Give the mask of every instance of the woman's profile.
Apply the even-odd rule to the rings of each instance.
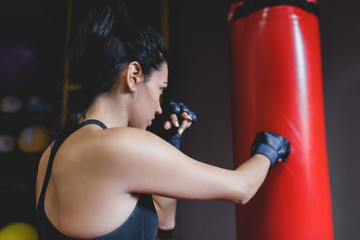
[[[176,148],[182,132],[189,127],[196,117],[189,107],[179,102],[172,102],[168,119],[165,125],[166,129],[177,129],[175,135],[163,139],[145,129],[150,126],[157,115],[165,114],[160,103],[160,98],[168,83],[168,54],[162,39],[152,27],[138,23],[130,16],[122,1],[98,1],[69,43],[68,52],[70,63],[70,80],[83,86],[77,97],[69,106],[69,118],[64,127],[54,135],[54,140],[43,154],[39,163],[36,188],[37,210],[37,219],[39,239],[104,239],[108,240],[121,239],[155,239],[158,229],[169,230],[175,226],[176,199],[211,200],[218,199],[243,204],[249,201],[263,182],[271,166],[281,159],[286,161],[290,151],[290,146],[287,140],[274,133],[259,133],[254,139],[251,158],[234,170],[224,169],[200,162],[184,154]]]

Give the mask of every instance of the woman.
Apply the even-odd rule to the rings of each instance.
[[[255,139],[251,158],[235,170],[227,170],[205,164],[188,157],[164,140],[145,130],[152,122],[156,114],[162,114],[159,98],[168,84],[167,51],[161,38],[151,27],[139,25],[129,16],[122,4],[115,1],[103,1],[92,9],[69,46],[69,57],[71,65],[71,80],[79,82],[82,86],[79,96],[80,100],[74,101],[69,109],[71,117],[65,127],[55,136],[55,140],[43,154],[39,163],[36,191],[39,239],[133,239],[155,239],[158,227],[164,230],[172,229],[175,224],[176,199],[193,199],[204,200],[219,199],[244,204],[249,201],[261,185],[269,170],[270,166],[280,159],[286,160],[290,150],[287,140],[273,133],[264,133]],[[172,115],[170,125],[179,126],[177,136],[190,126],[195,116],[185,108],[180,108],[177,115]],[[179,124],[180,116],[184,120]],[[167,121],[166,128],[171,127]]]

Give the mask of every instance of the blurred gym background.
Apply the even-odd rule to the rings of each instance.
[[[60,124],[61,118],[49,118],[49,114],[53,109],[62,115],[63,107],[55,108],[57,86],[66,80],[67,65],[65,55],[65,47],[66,39],[77,26],[87,7],[90,0],[2,0],[0,4],[0,240],[9,239],[11,232],[18,232],[20,240],[36,240],[34,216],[35,205],[34,190],[37,163],[41,153],[50,140],[42,128],[45,124]],[[168,94],[190,106],[198,115],[200,121],[184,134],[182,148],[185,153],[198,160],[229,169],[233,168],[232,155],[228,35],[226,21],[230,1],[216,0],[182,0],[134,0],[128,1],[130,10],[139,17],[156,27],[166,40],[171,53]],[[320,21],[327,138],[331,186],[334,229],[335,240],[357,239],[360,234],[360,230],[357,226],[360,221],[359,165],[357,154],[360,116],[359,108],[360,100],[360,71],[358,66],[360,62],[359,47],[360,29],[356,27],[360,17],[358,13],[359,1],[351,0],[343,3],[328,0],[320,2]],[[235,204],[218,201],[179,201],[177,213],[177,224],[173,236],[174,240],[216,239],[235,240]],[[67,82],[65,95],[76,94],[76,87]]]

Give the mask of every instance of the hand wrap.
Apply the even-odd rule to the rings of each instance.
[[[260,154],[264,155],[270,159],[271,164],[270,168],[276,163],[277,159],[282,159],[283,161],[287,161],[290,153],[290,143],[288,140],[281,136],[277,134],[268,132],[262,132],[257,134],[253,143],[251,147],[251,157],[255,154]]]
[[[192,120],[191,122],[197,122],[197,117],[195,113],[191,111],[189,107],[181,102],[171,101],[167,103],[164,103],[162,107],[163,111],[161,115],[158,116],[153,124],[154,126],[150,126],[150,131],[156,134],[174,146],[178,149],[180,149],[181,138],[181,134],[178,133],[178,127],[173,126],[173,123],[171,129],[167,130],[165,129],[163,124],[167,121],[171,122],[170,117],[171,114],[176,114],[178,121],[180,125],[185,119],[180,115],[185,112],[189,115]]]

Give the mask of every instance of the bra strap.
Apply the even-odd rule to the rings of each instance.
[[[44,203],[43,202],[45,194],[51,174],[51,172],[55,156],[55,155],[63,142],[73,133],[82,127],[89,124],[94,124],[99,126],[103,129],[107,129],[107,127],[101,121],[94,119],[90,119],[81,123],[77,126],[67,133],[58,137],[55,141],[54,145],[52,147],[46,172],[39,200],[39,205]]]

